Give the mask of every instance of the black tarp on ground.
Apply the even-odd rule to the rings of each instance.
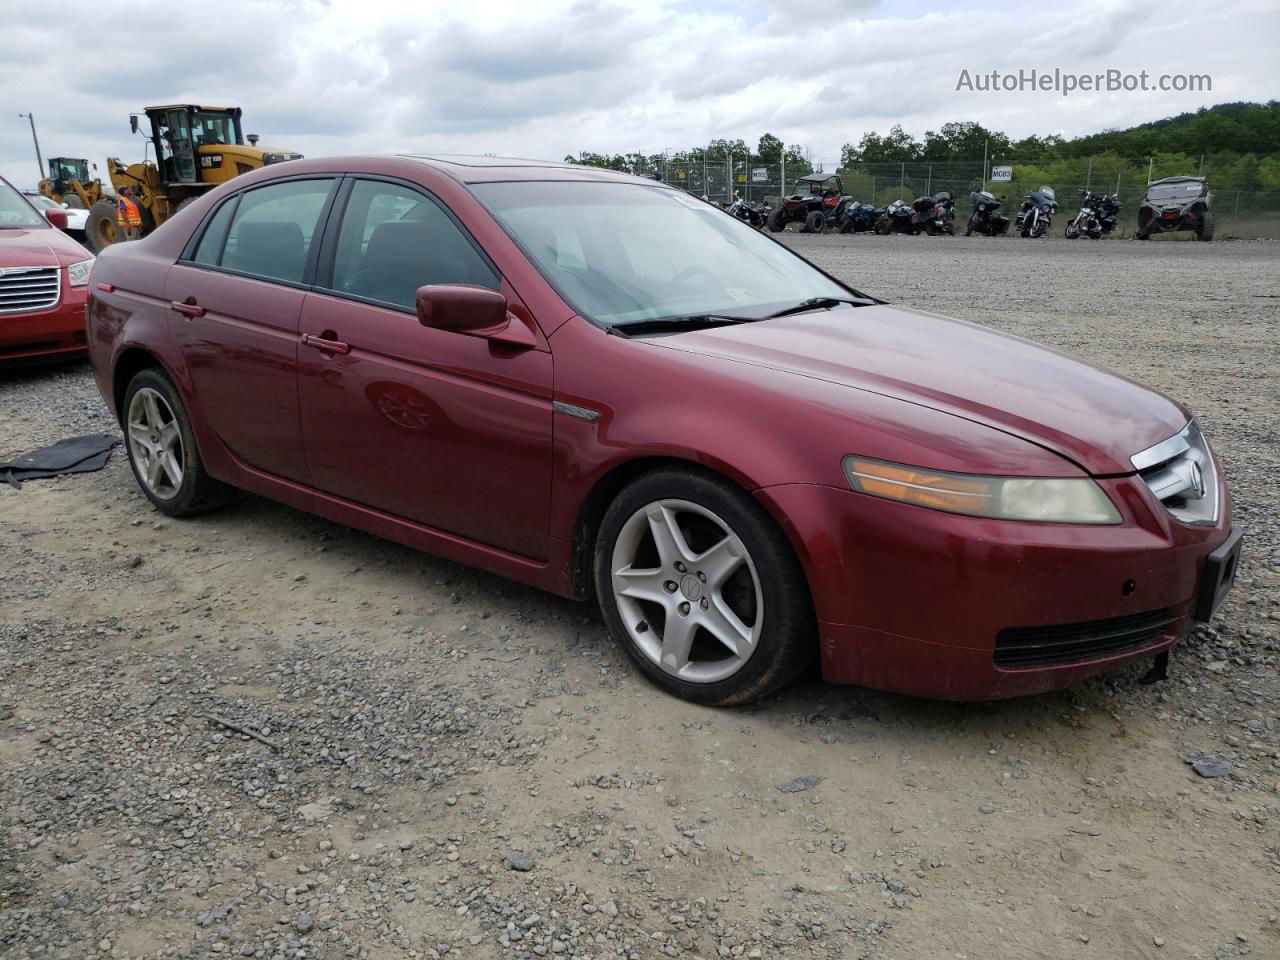
[[[48,446],[20,456],[8,462],[0,462],[0,480],[18,488],[26,480],[46,478],[67,474],[90,472],[102,469],[106,464],[112,448],[121,442],[119,437],[98,434],[67,438]]]

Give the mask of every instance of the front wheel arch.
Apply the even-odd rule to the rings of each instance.
[[[762,656],[769,643],[779,644],[762,662],[758,656],[741,669],[758,671],[754,680],[748,673],[743,687],[737,677],[694,680],[692,688],[680,689],[688,678],[673,680],[633,651],[634,641],[623,642],[644,673],[679,697],[710,705],[726,706],[745,702],[783,687],[817,657],[820,649],[809,566],[797,551],[791,524],[779,519],[774,509],[742,484],[702,464],[682,459],[631,461],[638,467],[603,503],[599,521],[592,526],[586,571],[595,575],[596,589],[592,592],[612,635],[622,641],[619,631],[628,632],[615,622],[623,611],[609,606],[617,600],[611,593],[607,602],[599,583],[609,580],[607,561],[600,554],[600,539],[618,536],[617,519],[660,488],[675,486],[681,494],[665,493],[718,513],[726,532],[742,537],[756,563],[768,558],[756,588],[774,596],[764,604],[765,617],[783,617],[760,639]],[[770,565],[775,576],[766,578],[763,571]],[[693,689],[705,682],[707,690]],[[735,511],[738,515],[737,525],[732,524]],[[739,682],[738,689],[724,687]],[[757,546],[749,547],[753,537]]]

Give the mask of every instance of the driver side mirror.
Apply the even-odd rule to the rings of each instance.
[[[485,338],[515,346],[534,347],[537,342],[532,330],[522,322],[513,318],[508,311],[508,302],[503,294],[485,287],[461,284],[433,284],[418,288],[415,299],[417,317],[422,326]]]
[[[130,123],[131,133],[137,134],[139,130],[138,116],[134,114],[130,114]]]
[[[56,208],[47,208],[43,210],[46,220],[54,227],[61,230],[66,230],[68,225],[68,218],[65,210]]]

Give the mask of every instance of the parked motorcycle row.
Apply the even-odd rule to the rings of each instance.
[[[956,218],[955,203],[950,193],[943,191],[908,202],[900,199],[878,208],[843,194],[838,175],[812,174],[797,180],[795,192],[775,208],[764,202],[748,203],[737,193],[725,211],[758,229],[780,232],[791,223],[799,223],[803,233],[823,233],[829,228],[845,233],[954,235]],[[1003,199],[986,190],[970,193],[971,211],[963,229],[965,236],[979,234],[991,237],[1009,234],[1010,226],[1022,238],[1040,238],[1048,235],[1059,206],[1054,189],[1046,185],[1026,195],[1012,222],[1001,210]],[[1115,196],[1081,191],[1079,211],[1066,225],[1064,234],[1067,239],[1088,238],[1097,240],[1115,230],[1121,206]]]

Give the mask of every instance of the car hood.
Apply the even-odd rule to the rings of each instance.
[[[0,268],[13,267],[63,265],[91,258],[92,254],[56,229],[34,228],[30,229],[0,229]]]
[[[1131,456],[1179,432],[1190,418],[1185,408],[1156,391],[1058,351],[975,324],[901,307],[881,305],[816,312],[665,337],[661,345],[748,366],[764,367],[918,404],[1012,434],[1063,456],[1093,475],[1133,473]]]

